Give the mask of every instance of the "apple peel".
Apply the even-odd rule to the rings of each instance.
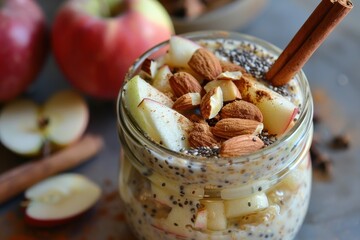
[[[28,224],[35,226],[46,226],[44,227],[54,226],[65,223],[80,216],[93,206],[99,199],[101,195],[101,190],[99,186],[84,176],[73,173],[68,173],[66,174],[62,174],[46,179],[38,183],[26,190],[25,196],[29,201],[25,210],[25,219]]]

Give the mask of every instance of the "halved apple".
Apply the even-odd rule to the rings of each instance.
[[[138,107],[138,111],[143,116],[140,118],[136,118],[137,123],[141,126],[144,132],[148,134],[151,139],[173,151],[179,151],[185,149],[189,147],[188,140],[188,135],[191,130],[193,126],[192,122],[184,116],[172,109],[163,104],[148,98],[144,98]]]
[[[101,194],[101,190],[98,185],[91,181],[86,177],[79,174],[69,173],[65,173],[49,178],[34,185],[25,192],[25,196],[29,201],[25,210],[25,219],[28,224],[36,226],[53,226],[65,223],[78,217],[92,207],[98,200]]]
[[[234,82],[239,89],[243,98],[251,102],[257,106],[263,114],[263,118],[264,128],[267,129],[270,134],[275,134],[279,135],[284,133],[297,114],[299,110],[297,106],[285,97],[267,87],[263,84],[254,78],[248,75],[244,74],[241,79]]]
[[[79,139],[86,129],[88,123],[89,115],[88,107],[85,101],[81,96],[74,92],[66,89],[55,94],[41,107],[31,100],[20,99],[10,103],[4,107],[0,115],[0,137],[2,142],[7,148],[20,155],[33,155],[38,154],[46,141],[60,147],[66,146]]]
[[[196,50],[202,46],[200,46],[191,40],[178,36],[172,36],[169,41],[169,43],[170,47],[168,52],[165,57],[165,59],[166,63],[172,66],[179,67],[184,67],[188,68],[188,63],[190,59]]]

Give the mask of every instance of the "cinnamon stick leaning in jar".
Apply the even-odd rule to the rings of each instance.
[[[273,86],[282,86],[292,79],[295,75],[304,65],[309,59],[315,51],[327,37],[331,32],[350,11],[353,7],[353,3],[349,0],[322,0],[320,3],[307,20],[295,35],[276,61],[266,74],[265,77]]]

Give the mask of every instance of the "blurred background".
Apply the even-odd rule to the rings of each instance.
[[[311,239],[359,239],[360,231],[360,149],[360,107],[360,71],[358,70],[360,61],[360,10],[355,1],[355,7],[315,53],[303,68],[311,85],[315,102],[315,112],[317,120],[315,127],[316,140],[320,141],[321,150],[330,163],[314,169],[312,196],[307,217],[303,226],[296,239],[300,240]],[[20,195],[7,202],[0,205],[0,239],[133,239],[124,222],[121,203],[118,201],[117,186],[120,145],[117,137],[115,104],[114,100],[99,100],[91,97],[87,97],[90,108],[90,121],[87,132],[102,135],[106,143],[103,150],[89,161],[68,171],[81,173],[98,183],[103,188],[103,194],[97,206],[84,217],[70,224],[51,229],[32,228],[24,224],[20,207],[23,196]],[[236,31],[256,36],[274,44],[283,49],[320,1],[306,0],[263,0],[207,1],[208,5],[200,6],[191,1],[186,5],[176,6],[175,1],[160,0],[171,14],[176,33],[205,29],[219,29]],[[73,88],[55,62],[51,51],[40,73],[23,95],[41,103],[61,89]],[[0,153],[0,174],[27,161],[1,146]],[[37,0],[46,15],[47,25],[50,31],[55,16],[63,0]],[[326,145],[338,136],[346,137],[347,146],[339,150]]]

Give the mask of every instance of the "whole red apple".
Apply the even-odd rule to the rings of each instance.
[[[46,27],[44,15],[40,7],[32,0],[0,0],[0,101],[6,101],[16,97],[20,94],[25,91],[28,86],[36,77],[42,66],[45,59],[47,48]]]
[[[111,100],[116,98],[126,73],[137,57],[156,44],[168,39],[173,32],[173,26],[170,17],[162,5],[155,0],[68,0],[59,10],[55,19],[52,32],[52,46],[55,57],[61,69],[69,81],[77,88],[92,97]]]

